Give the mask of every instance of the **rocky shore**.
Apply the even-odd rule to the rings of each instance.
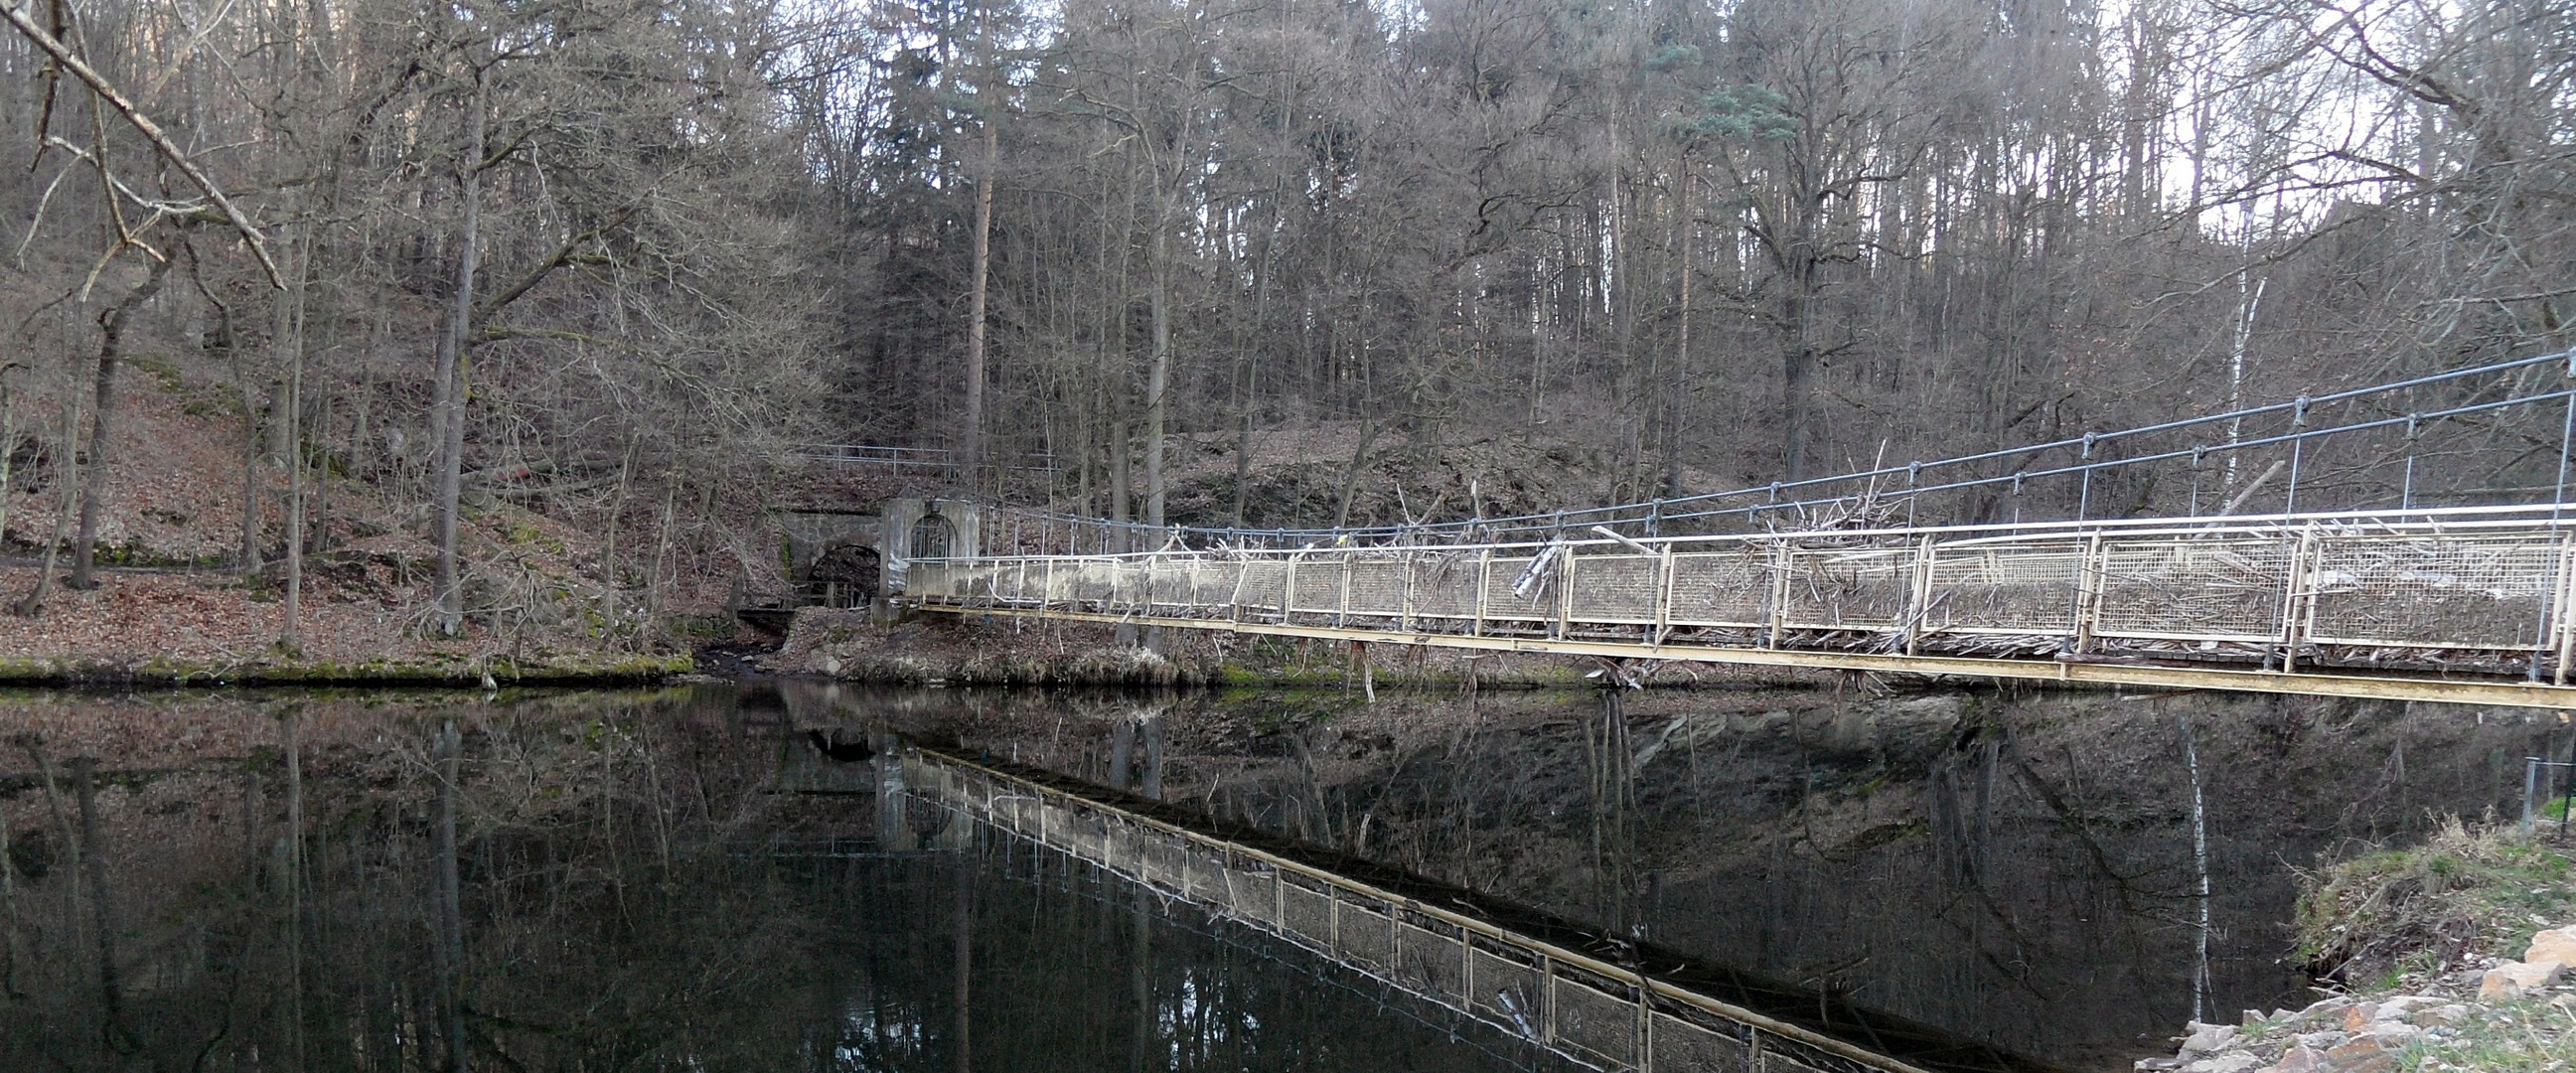
[[[2576,925],[2576,874],[2562,848],[2503,829],[2470,830],[2454,821],[2419,848],[2370,854],[2330,866],[2312,878],[2300,909],[2301,950],[2311,968],[2350,989],[2297,1010],[2246,1011],[2239,1025],[2190,1023],[2175,1055],[2139,1060],[2139,1073],[2552,1073],[2576,1068]]]

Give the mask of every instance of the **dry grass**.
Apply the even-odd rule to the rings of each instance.
[[[2333,865],[2311,878],[2297,908],[2298,951],[2313,973],[2357,990],[2390,987],[2450,970],[2474,953],[2519,954],[2535,931],[2576,920],[2576,872],[2565,849],[2540,840],[2525,842],[2511,826],[2471,828],[2453,817],[2418,847],[2369,854]]]

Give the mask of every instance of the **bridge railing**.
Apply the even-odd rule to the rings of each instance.
[[[1840,531],[1635,539],[1626,537],[1490,544],[1029,556],[915,563],[908,596],[924,605],[1297,626],[1353,633],[1614,640],[1630,643],[1952,656],[2160,659],[2301,669],[2313,666],[2520,673],[2564,684],[2576,635],[2576,516],[2543,507],[2461,509],[2397,514]]]

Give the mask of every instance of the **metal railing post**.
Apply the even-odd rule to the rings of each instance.
[[[1660,576],[1654,599],[1654,622],[1649,640],[1650,647],[1660,647],[1670,631],[1671,608],[1675,582],[1675,550],[1672,541],[1665,541],[1661,546],[1658,567]]]
[[[2096,636],[2106,581],[2107,566],[2101,533],[2096,531],[2088,534],[2079,554],[2079,565],[2074,603],[2072,653],[2079,655],[2089,652]]]
[[[1353,554],[1346,550],[1339,555],[1340,582],[1335,624],[1336,628],[1347,628],[1351,590]]]
[[[1934,539],[1928,534],[1919,539],[1913,570],[1914,574],[1905,628],[1905,653],[1910,656],[1917,655],[1924,623],[1928,618],[1933,581]]]
[[[2540,775],[2544,761],[2542,757],[2526,757],[2526,774],[2520,830],[2523,838],[2528,839],[2532,836],[2534,829],[2535,801]]]
[[[1559,557],[1560,579],[1555,637],[1560,640],[1570,638],[1570,624],[1573,606],[1576,577],[1575,563],[1577,557],[1574,547],[1570,544],[1560,545],[1562,553]]]
[[[1789,540],[1775,540],[1773,551],[1773,566],[1769,598],[1768,626],[1762,648],[1777,649],[1782,646],[1782,635],[1785,629],[1786,611],[1791,580],[1790,576],[1793,559]]]
[[[2294,546],[2285,572],[2284,595],[2281,611],[2282,619],[2280,636],[2283,646],[2281,669],[2284,674],[2295,672],[2298,647],[2302,633],[2299,621],[2303,600],[2313,588],[2311,558],[2314,552],[2317,528],[2312,525],[2302,529],[2298,542]]]
[[[1482,636],[1488,610],[1488,595],[1490,588],[1493,548],[1489,545],[1481,550],[1476,578],[1476,590],[1470,636]]]

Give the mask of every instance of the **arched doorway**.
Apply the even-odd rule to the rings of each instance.
[[[843,544],[834,547],[818,558],[808,575],[808,588],[813,597],[826,607],[849,608],[864,606],[878,595],[882,585],[881,556],[875,548],[855,544]]]
[[[933,508],[914,524],[910,544],[910,559],[946,559],[951,553],[956,530],[949,520]]]

